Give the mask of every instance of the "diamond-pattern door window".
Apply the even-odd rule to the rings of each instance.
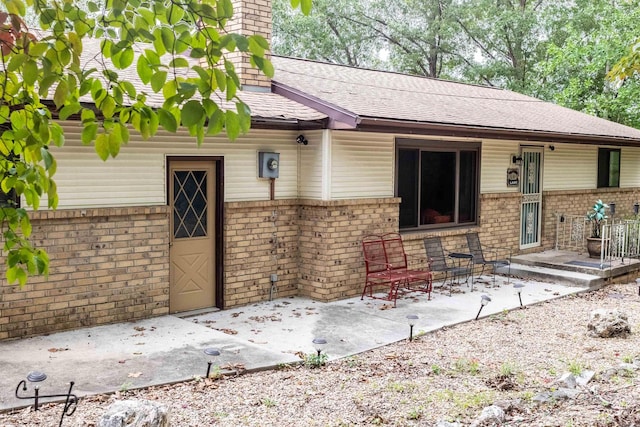
[[[174,171],[173,181],[174,187],[173,230],[174,238],[180,238],[201,237],[207,235],[207,171]]]

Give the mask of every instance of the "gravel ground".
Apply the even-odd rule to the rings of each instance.
[[[457,421],[462,426],[469,426],[486,406],[496,403],[506,408],[505,426],[640,426],[640,389],[637,384],[640,371],[629,371],[608,377],[602,374],[611,368],[640,357],[640,299],[636,285],[613,285],[599,291],[569,297],[455,326],[421,336],[412,342],[401,342],[330,363],[320,368],[296,366],[213,380],[197,380],[179,384],[81,399],[75,413],[64,421],[64,426],[94,426],[109,405],[116,400],[129,398],[157,400],[170,408],[171,426],[353,426],[376,425],[403,426],[434,426],[440,420]],[[593,338],[586,335],[590,311],[597,308],[618,308],[628,315],[632,333],[628,338]],[[536,403],[532,398],[539,392],[554,389],[554,381],[565,372],[576,372],[589,369],[597,374],[574,400],[559,400],[544,404]],[[61,405],[47,405],[36,413],[28,409],[0,415],[0,426],[58,426]]]

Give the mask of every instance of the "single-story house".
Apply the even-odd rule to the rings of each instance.
[[[174,313],[215,308],[225,309],[277,297],[299,295],[325,301],[359,295],[365,282],[360,242],[364,235],[399,231],[410,253],[425,261],[422,238],[439,234],[450,248],[458,245],[468,231],[478,231],[484,244],[511,247],[514,252],[539,251],[553,246],[557,212],[583,214],[597,198],[616,202],[620,213],[629,213],[640,196],[640,131],[505,90],[290,58],[272,57],[276,71],[272,82],[240,62],[236,65],[244,85],[241,97],[252,109],[252,131],[232,143],[223,135],[208,138],[200,148],[186,131],[162,132],[148,142],[134,134],[115,160],[100,161],[92,148],[82,145],[78,123],[65,120],[66,145],[53,151],[58,161],[57,183],[60,200],[58,210],[32,212],[33,240],[51,254],[50,278],[31,277],[26,287],[0,286],[0,340]],[[257,28],[268,38],[272,29],[269,1],[239,0],[233,2],[241,25],[231,29]]]

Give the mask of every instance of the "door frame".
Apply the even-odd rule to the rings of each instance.
[[[519,233],[519,248],[522,250],[542,246],[542,231],[544,215],[543,214],[543,199],[544,149],[543,145],[520,145],[519,156],[523,158],[523,151],[538,152],[540,155],[540,161],[538,167],[539,183],[539,197],[538,216],[537,221],[538,225],[537,230],[537,242],[523,245],[522,240],[523,236],[522,232],[523,228],[523,215],[524,195],[523,188],[525,181],[524,172],[523,174],[524,159],[519,166],[521,174],[520,185],[520,198]]]
[[[213,207],[215,218],[214,225],[215,237],[214,241],[215,249],[214,262],[216,267],[215,270],[215,307],[223,309],[225,301],[224,298],[224,222],[224,157],[220,156],[193,156],[165,155],[165,202],[169,208],[170,215],[172,215],[171,206],[169,206],[170,172],[170,162],[175,161],[201,161],[209,161],[215,163],[215,174],[214,178],[215,194],[215,198]],[[174,232],[170,228],[169,233]]]

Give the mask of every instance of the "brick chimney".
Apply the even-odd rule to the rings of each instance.
[[[241,34],[248,36],[255,34],[261,35],[271,44],[272,24],[272,12],[270,0],[232,0],[234,11],[234,18],[230,20],[227,26],[227,31]],[[227,57],[233,62],[242,86],[244,90],[261,90],[270,89],[271,83],[270,79],[256,69],[251,66],[249,56],[238,52],[233,52]],[[270,52],[266,52],[266,57],[270,58]]]

